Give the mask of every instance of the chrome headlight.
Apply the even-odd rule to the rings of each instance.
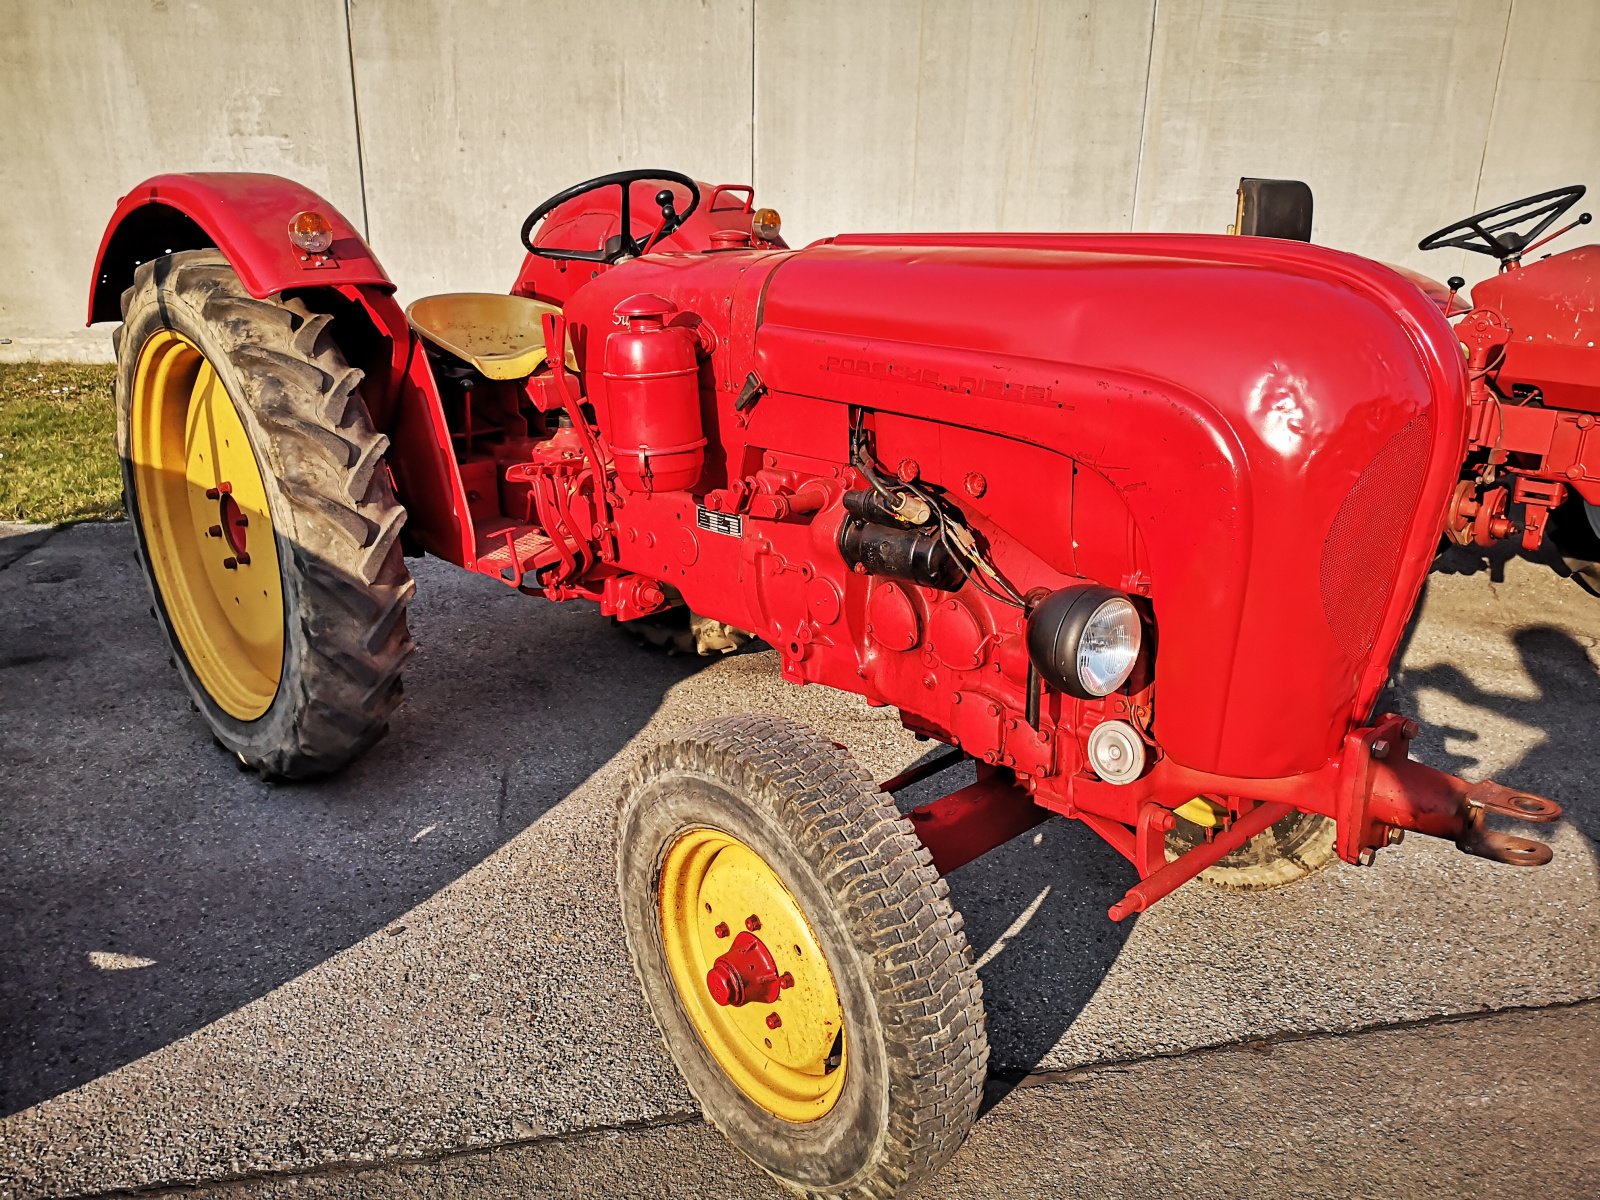
[[[1142,623],[1139,613],[1127,596],[1113,589],[1098,585],[1081,585],[1052,592],[1033,609],[1028,618],[1026,636],[1030,659],[1043,678],[1057,689],[1080,698],[1101,698],[1124,686],[1137,664],[1142,644]]]

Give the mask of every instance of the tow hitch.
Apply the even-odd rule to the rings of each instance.
[[[1370,728],[1356,731],[1348,736],[1341,765],[1342,779],[1336,815],[1339,823],[1337,846],[1340,856],[1350,862],[1369,863],[1377,847],[1398,843],[1408,830],[1451,841],[1463,852],[1508,865],[1537,866],[1550,862],[1553,851],[1544,843],[1487,827],[1489,815],[1532,824],[1548,824],[1559,820],[1563,810],[1552,801],[1487,780],[1474,784],[1409,758],[1409,744],[1419,730],[1415,721],[1390,713]]]

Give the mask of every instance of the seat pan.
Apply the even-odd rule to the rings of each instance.
[[[475,367],[485,378],[496,380],[513,380],[527,377],[546,359],[542,319],[546,313],[560,313],[559,306],[526,297],[505,294],[463,292],[420,297],[406,308],[406,316],[417,333],[443,350]],[[569,344],[567,351],[568,366],[575,367]]]

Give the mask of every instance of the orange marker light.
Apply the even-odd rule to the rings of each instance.
[[[765,207],[755,211],[752,217],[752,232],[757,239],[770,242],[778,238],[781,227],[781,217],[776,209]]]
[[[288,234],[290,242],[302,251],[318,254],[325,253],[333,242],[333,230],[327,218],[315,211],[307,210],[296,214],[289,223]]]

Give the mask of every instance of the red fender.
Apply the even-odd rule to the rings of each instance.
[[[394,285],[358,231],[333,205],[303,185],[279,176],[250,173],[198,173],[158,175],[134,187],[121,199],[102,239],[92,277],[87,323],[120,320],[120,294],[131,284],[134,270],[141,262],[176,250],[215,247],[223,252],[252,296],[263,298],[291,288],[364,284],[392,292]],[[334,233],[334,242],[322,262],[304,254],[287,239],[288,223],[298,212],[314,209],[328,219]]]
[[[331,203],[299,183],[274,175],[246,173],[161,174],[138,185],[121,199],[101,242],[91,288],[87,323],[120,320],[120,298],[140,263],[177,250],[215,248],[223,253],[250,294],[261,299],[293,289],[322,289],[360,307],[388,347],[384,353],[358,363],[366,372],[365,399],[379,427],[392,438],[388,459],[401,501],[410,510],[409,535],[422,548],[465,566],[472,563],[473,541],[467,504],[431,370],[393,295],[395,286],[357,230]],[[287,239],[289,220],[306,209],[321,213],[333,228],[334,240],[326,256],[307,256]]]

